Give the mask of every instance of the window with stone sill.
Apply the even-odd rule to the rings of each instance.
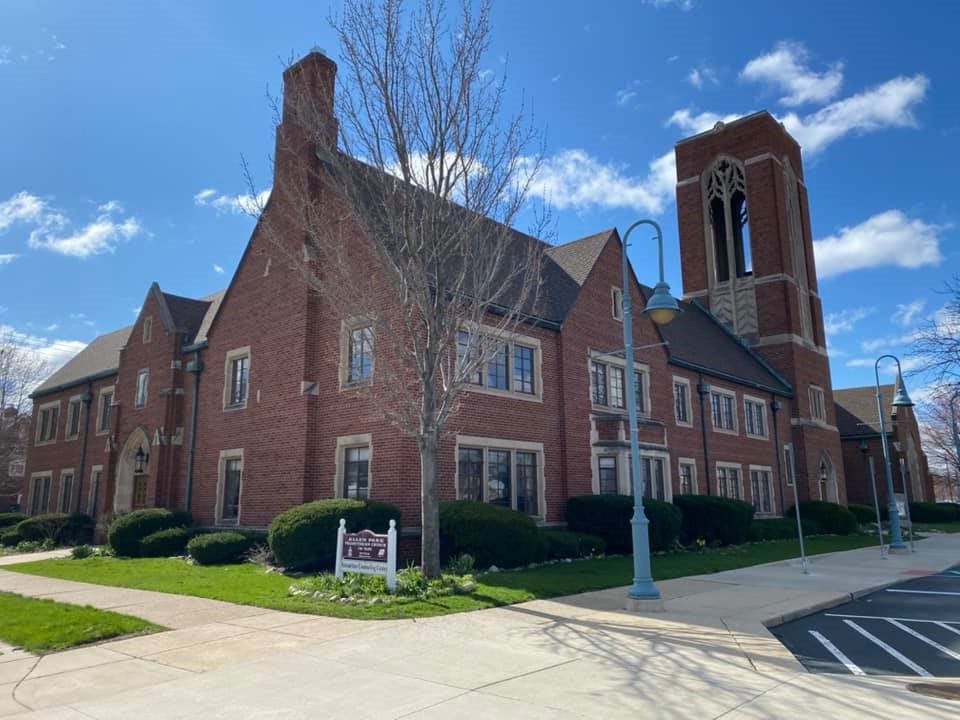
[[[373,329],[370,325],[351,329],[348,338],[348,363],[347,382],[352,384],[369,381],[372,377],[373,361]]]
[[[696,486],[695,477],[696,469],[694,463],[685,462],[681,462],[678,466],[680,486],[680,493],[687,495],[696,493]]]
[[[734,499],[741,499],[740,478],[740,470],[739,466],[718,465],[716,469],[717,485],[717,491],[719,496]]]
[[[531,344],[515,339],[506,339],[497,343],[492,356],[484,365],[471,370],[470,377],[464,379],[470,384],[493,390],[517,393],[523,395],[536,395],[538,387],[536,348]],[[473,364],[481,351],[479,345],[480,339],[468,330],[460,330],[458,334],[457,350],[458,362],[462,369]]]
[[[148,394],[148,389],[149,371],[145,369],[140,371],[137,376],[137,380],[134,406],[137,408],[142,408],[146,405]]]
[[[68,407],[68,412],[65,436],[68,439],[76,439],[79,435],[82,403],[80,398],[71,398]]]
[[[53,442],[56,437],[59,414],[59,403],[45,407],[41,406],[37,423],[37,430],[36,443],[42,443]]]
[[[458,498],[501,505],[528,515],[536,516],[540,514],[539,481],[540,452],[536,451],[502,447],[482,447],[460,446],[457,453],[458,473]]]
[[[756,437],[767,437],[766,412],[765,402],[751,399],[744,399],[745,430],[746,434]]]
[[[716,391],[711,391],[711,410],[713,426],[714,430],[720,430],[732,432],[736,431],[735,397],[734,395]]]
[[[690,392],[690,383],[675,379],[673,383],[675,417],[676,423],[687,425],[691,424]]]
[[[626,392],[625,367],[597,360],[591,360],[590,367],[590,387],[591,401],[594,406],[607,407],[618,410],[626,408]],[[643,370],[635,370],[633,378],[637,412],[642,415],[648,414],[649,410],[647,403],[647,373]]]
[[[772,482],[772,477],[769,469],[751,469],[750,471],[752,502],[756,514],[772,514],[774,511],[774,506]]]
[[[112,390],[105,390],[100,392],[97,422],[97,433],[109,432],[110,427],[110,423],[113,399],[113,391]]]
[[[822,422],[826,421],[825,412],[825,397],[824,392],[821,388],[811,385],[809,389],[810,399],[810,410],[812,419]]]

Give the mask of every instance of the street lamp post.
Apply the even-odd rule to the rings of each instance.
[[[651,220],[638,220],[627,229],[622,242],[622,312],[627,403],[630,436],[631,478],[634,500],[634,512],[631,522],[634,563],[634,577],[627,596],[632,600],[659,600],[660,593],[652,579],[649,544],[649,523],[643,508],[643,490],[640,471],[637,413],[633,366],[632,311],[630,273],[627,253],[628,239],[632,231],[640,225],[646,224],[654,228],[658,245],[659,267],[659,281],[641,313],[659,324],[667,324],[682,311],[677,302],[670,294],[668,285],[664,280],[663,247],[662,233],[658,224]]]
[[[888,496],[888,510],[890,526],[890,550],[903,552],[907,550],[902,538],[898,510],[895,499],[889,445],[886,433],[884,405],[882,394],[880,389],[879,364],[881,360],[889,358],[894,360],[897,365],[897,382],[895,388],[895,393],[892,403],[892,407],[912,407],[914,403],[910,399],[904,386],[900,361],[896,356],[887,354],[879,357],[875,363],[876,393],[879,423],[884,462],[885,478]]]

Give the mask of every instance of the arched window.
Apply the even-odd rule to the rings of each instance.
[[[713,248],[715,277],[718,282],[728,282],[732,277],[746,277],[752,275],[752,265],[749,226],[749,218],[745,190],[745,180],[743,168],[731,159],[720,158],[707,175],[706,195],[713,238]]]

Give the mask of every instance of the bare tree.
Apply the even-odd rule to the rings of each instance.
[[[427,0],[411,10],[403,0],[347,0],[342,17],[330,19],[340,43],[341,86],[336,97],[334,121],[322,96],[285,86],[273,193],[259,227],[301,272],[308,285],[345,323],[346,342],[357,345],[357,367],[340,368],[341,384],[368,397],[401,432],[414,439],[420,454],[422,569],[430,577],[440,573],[439,531],[438,448],[465,392],[490,361],[504,358],[504,340],[517,324],[540,312],[540,263],[545,244],[534,237],[544,228],[546,213],[532,212],[537,227],[530,236],[511,229],[527,204],[528,188],[540,160],[539,136],[521,109],[512,116],[504,110],[504,78],[494,79],[483,64],[490,37],[490,4],[464,2],[452,18],[442,0]],[[290,241],[291,229],[304,238],[303,247]]]
[[[960,384],[960,274],[952,280],[946,283],[944,293],[948,298],[947,303],[925,322],[915,337],[911,351],[911,355],[919,359],[921,364],[916,372],[932,375],[941,382]]]
[[[955,414],[960,420],[960,398],[954,397],[960,388],[960,384],[951,386],[943,385],[921,407],[922,421],[923,443],[932,470],[943,477],[944,490],[948,492],[950,497],[957,497],[960,493],[960,457],[955,440],[951,402],[955,403]]]

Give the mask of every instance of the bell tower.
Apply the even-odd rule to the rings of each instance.
[[[801,498],[846,502],[839,436],[837,429],[810,227],[808,201],[799,145],[767,111],[759,112],[681,141],[676,146],[678,218],[684,297],[698,300],[735,334],[790,382],[795,393],[791,406],[792,438],[783,439],[788,446],[780,450],[795,469]]]

